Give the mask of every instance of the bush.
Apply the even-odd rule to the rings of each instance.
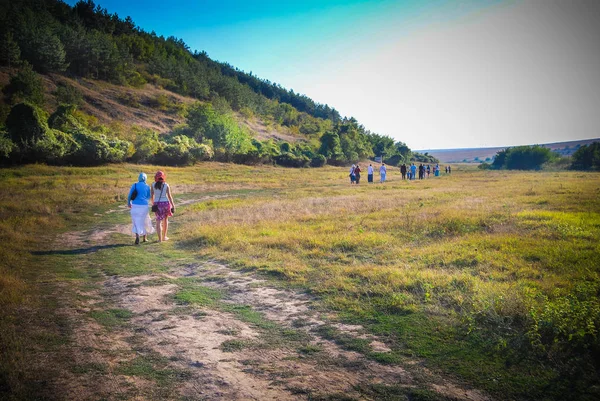
[[[0,161],[4,162],[4,161],[8,160],[11,154],[16,147],[13,141],[9,138],[7,133],[3,131],[0,131]]]
[[[118,99],[120,103],[126,106],[132,107],[135,108],[139,108],[140,106],[140,97],[138,94],[134,93],[127,92],[120,95],[119,95]]]
[[[589,145],[585,145],[579,148],[572,156],[572,160],[571,168],[578,170],[600,170],[600,142],[594,142]]]
[[[325,157],[325,156],[318,154],[312,158],[310,165],[312,167],[324,167],[327,161]]]
[[[78,89],[71,85],[63,82],[60,82],[57,87],[53,94],[59,104],[69,104],[79,106],[83,103],[83,97],[82,93]]]
[[[260,150],[256,148],[250,150],[243,154],[235,154],[232,161],[235,163],[240,164],[254,165],[269,162],[265,158],[261,156]]]
[[[152,98],[148,99],[148,104],[151,108],[163,111],[167,111],[169,106],[169,100],[167,96],[165,94],[161,93]]]
[[[12,107],[6,121],[6,126],[9,137],[16,145],[23,149],[42,139],[48,128],[45,122],[45,117],[44,112],[33,104],[25,103],[20,103]]]
[[[72,136],[66,133],[50,128],[45,121],[45,114],[35,106],[27,103],[20,103],[13,107],[7,119],[7,130],[9,139],[15,144],[12,149],[11,158],[16,161],[24,163],[29,162],[47,162],[57,164],[63,163],[66,156],[74,152],[78,149],[78,145],[74,140]]]
[[[245,156],[238,155],[234,158],[234,162],[245,164],[262,164],[273,163],[275,157],[280,154],[279,146],[272,140],[267,140],[263,142],[252,138],[251,144],[253,148],[247,151]]]
[[[169,139],[168,142],[162,144],[162,147],[154,158],[154,162],[158,164],[181,166],[190,165],[198,161],[209,160],[213,158],[213,151],[209,144],[199,144],[192,138],[182,135],[178,135]]]
[[[393,166],[397,166],[404,161],[403,155],[397,154],[385,159],[384,158],[384,162],[388,165]]]
[[[538,170],[541,169],[543,164],[553,160],[558,157],[550,149],[539,145],[532,146],[522,146],[510,148],[497,152],[493,163],[492,164],[493,168],[498,169],[534,170]]]
[[[423,154],[417,152],[413,152],[411,155],[411,162],[426,163],[439,163],[439,160],[433,156],[428,154],[427,152]]]
[[[67,161],[72,164],[82,166],[94,166],[112,162],[124,162],[133,150],[133,145],[127,141],[116,139],[109,139],[104,135],[93,133],[83,129],[72,135],[79,145],[79,148],[68,157]]]
[[[127,83],[136,88],[142,88],[147,82],[145,78],[139,73],[136,71],[128,71],[126,78]]]
[[[308,167],[311,161],[312,160],[303,155],[297,156],[291,153],[286,152],[279,155],[274,158],[275,162],[279,165],[287,167]]]
[[[133,129],[135,137],[134,144],[135,151],[131,158],[132,162],[142,163],[151,161],[154,156],[161,151],[162,146],[157,133],[149,129],[134,127]]]
[[[61,104],[57,109],[48,119],[48,124],[51,128],[59,130],[64,132],[71,133],[78,132],[85,129],[83,125],[74,115],[76,108],[73,104]]]
[[[8,99],[11,104],[22,102],[27,102],[38,106],[42,106],[44,102],[44,90],[42,80],[38,74],[34,72],[30,64],[25,62],[22,68],[18,71],[16,75],[12,76],[9,83],[3,90]]]

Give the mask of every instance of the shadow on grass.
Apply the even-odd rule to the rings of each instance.
[[[96,252],[100,250],[132,246],[131,244],[111,244],[109,245],[102,245],[76,249],[62,250],[38,251],[33,251],[31,255],[71,255],[88,254]]]

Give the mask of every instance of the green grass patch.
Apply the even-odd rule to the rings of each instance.
[[[207,307],[215,306],[223,298],[223,293],[220,291],[209,287],[203,286],[195,279],[182,278],[175,281],[182,288],[173,295],[174,299],[179,303]]]
[[[311,344],[307,344],[298,348],[298,352],[302,354],[310,355],[319,353],[323,351],[323,348],[320,346]]]
[[[161,387],[169,387],[173,385],[178,381],[186,379],[190,376],[189,372],[184,371],[168,367],[168,360],[157,355],[151,354],[137,357],[130,361],[122,363],[115,369],[115,373],[130,376],[135,376],[154,381]]]
[[[243,350],[249,347],[253,344],[251,342],[247,340],[233,339],[231,340],[227,340],[220,344],[219,348],[224,352],[238,352]]]
[[[108,328],[113,328],[122,327],[126,325],[134,314],[128,310],[122,309],[109,309],[107,310],[103,310],[90,312],[90,316],[96,320],[100,324]]]

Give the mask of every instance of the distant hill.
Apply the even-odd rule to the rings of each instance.
[[[477,163],[482,162],[490,162],[498,152],[512,146],[506,146],[504,147],[482,148],[441,149],[435,149],[417,150],[417,152],[425,154],[426,153],[440,160],[440,162],[448,163],[469,162]],[[541,144],[541,145],[550,149],[563,156],[570,156],[580,147],[595,142],[600,142],[600,138],[593,139]]]

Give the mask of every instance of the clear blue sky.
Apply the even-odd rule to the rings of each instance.
[[[147,31],[183,39],[193,50],[206,51],[212,59],[225,62],[334,107],[343,115],[356,117],[369,130],[405,141],[412,149],[425,149],[517,145],[600,137],[600,53],[597,49],[600,38],[600,0],[402,0],[360,1],[356,0],[256,1],[225,0],[221,1],[131,1],[97,0],[97,4],[122,17],[131,16],[136,24]]]

